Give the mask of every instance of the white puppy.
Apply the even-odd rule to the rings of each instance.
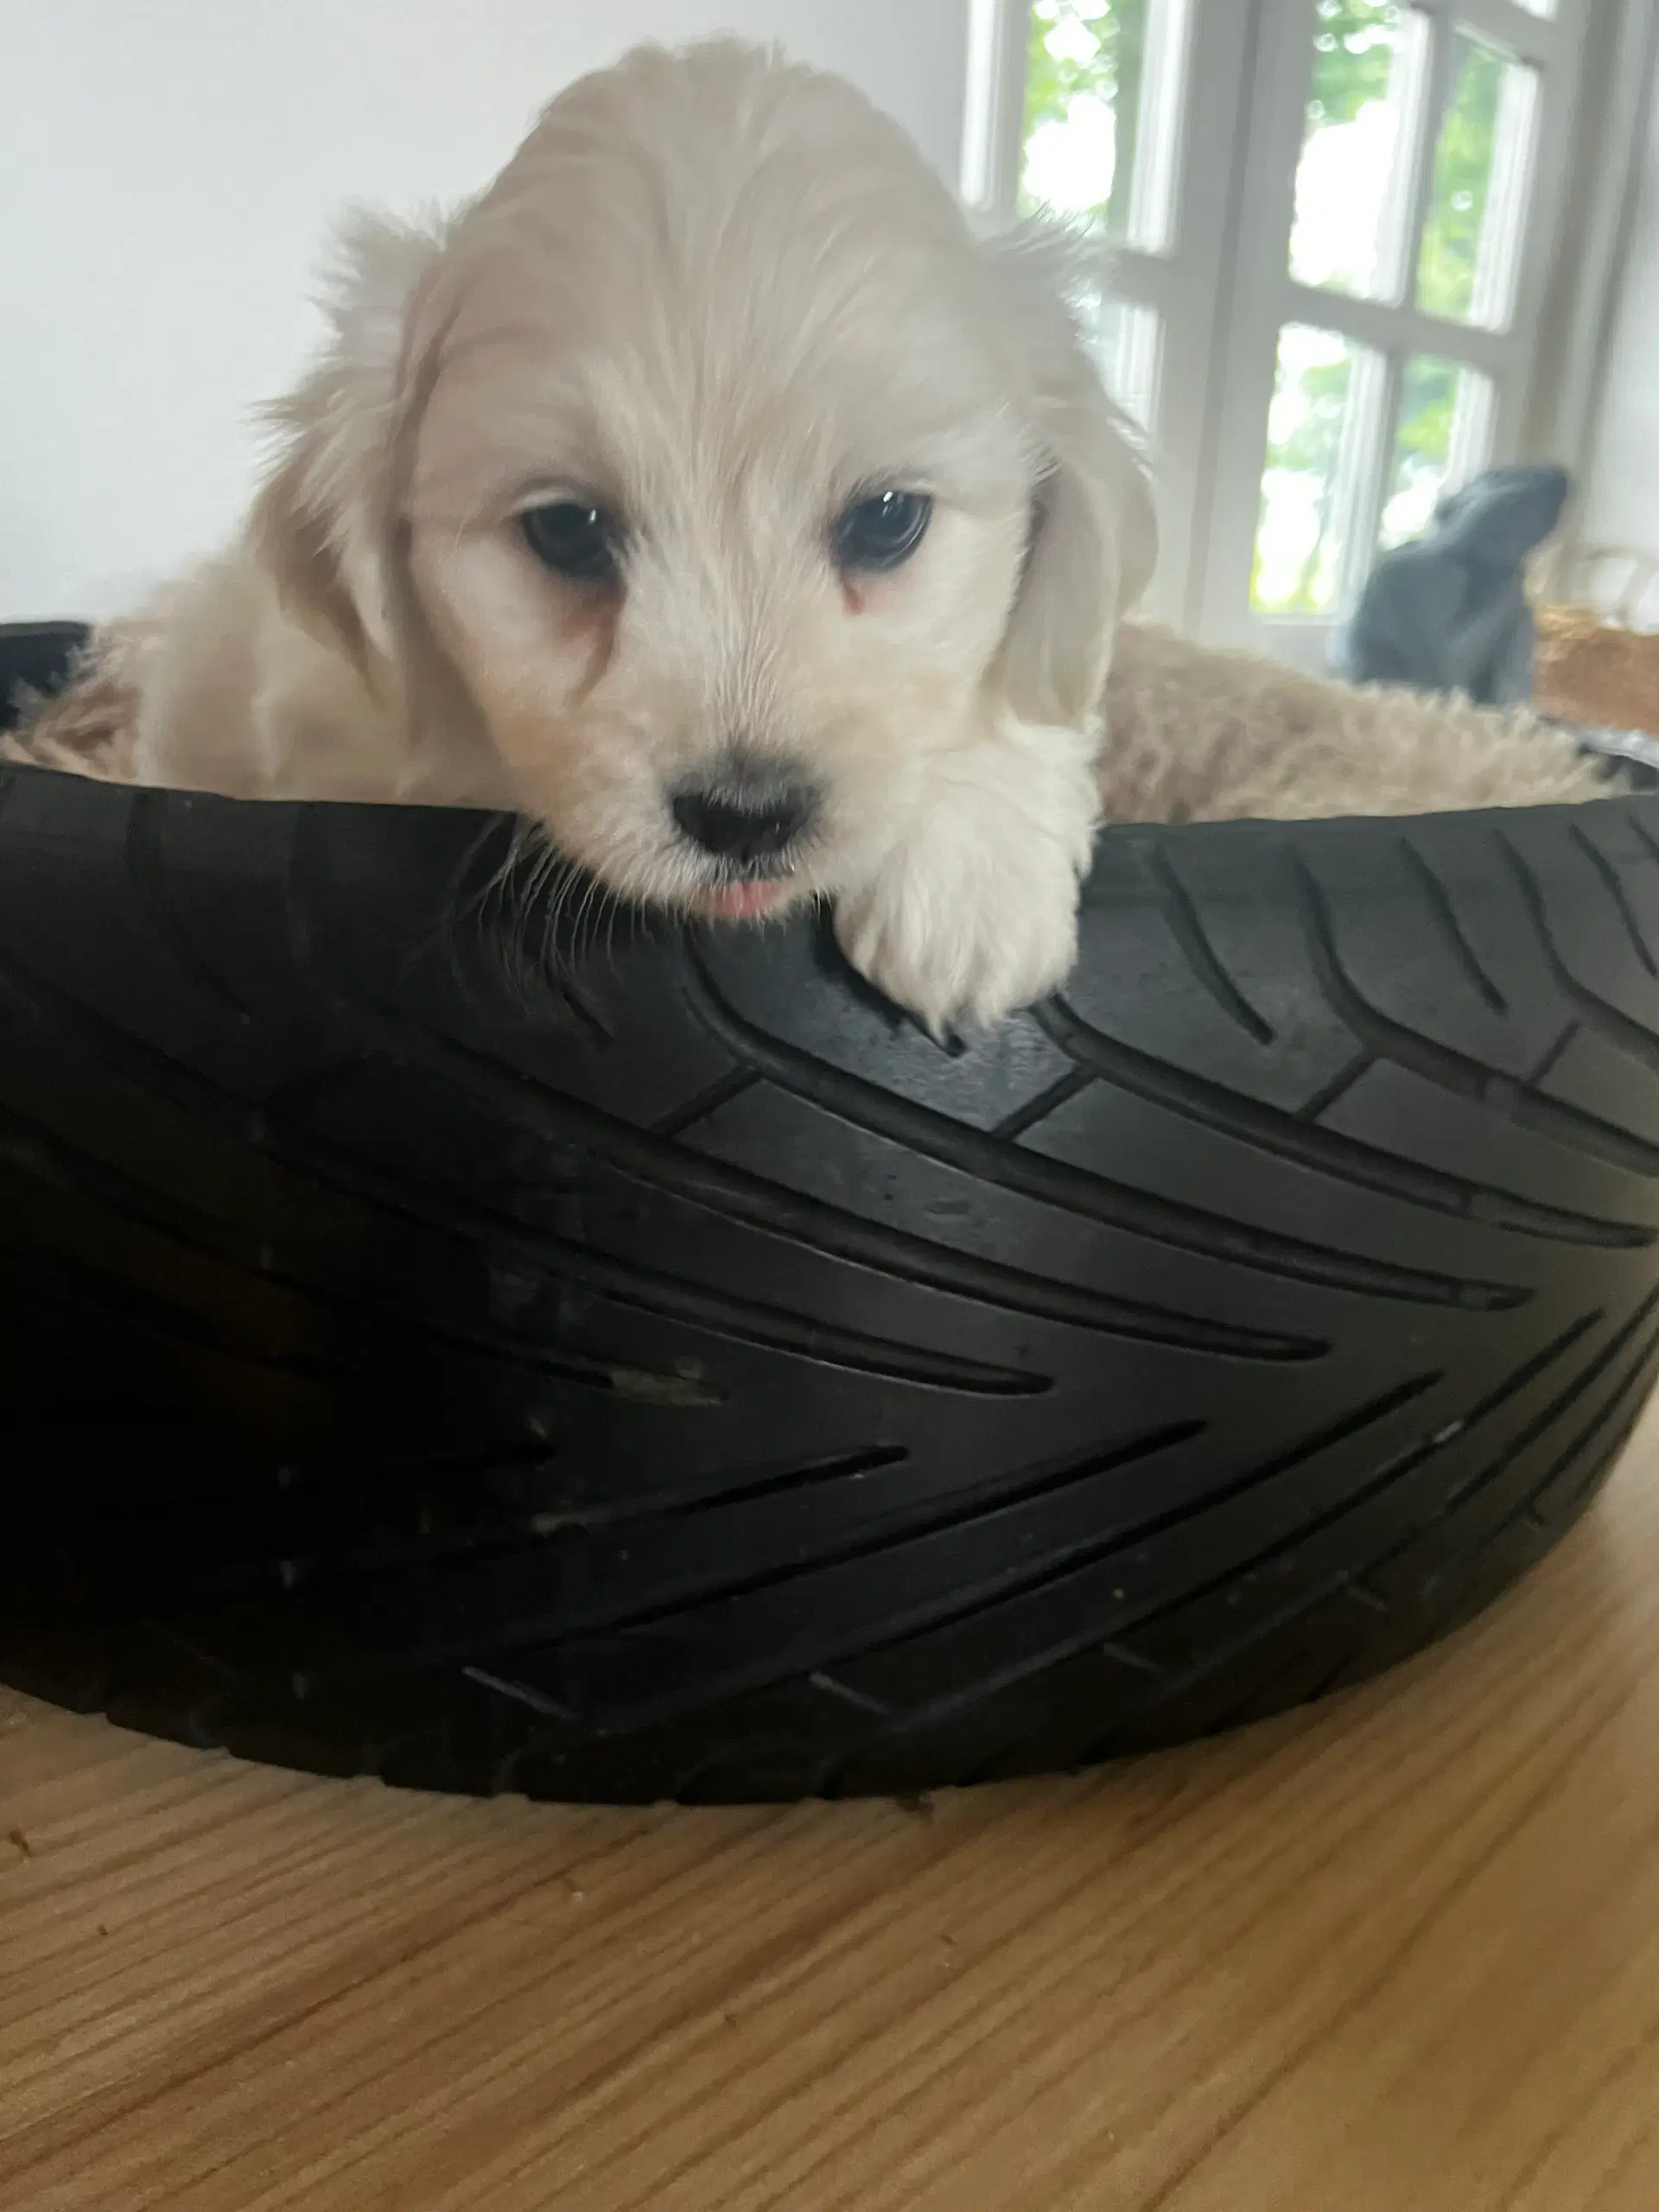
[[[905,134],[844,82],[733,42],[644,50],[557,97],[488,192],[452,220],[416,228],[360,219],[346,237],[326,357],[277,413],[283,448],[239,543],[171,594],[143,652],[134,761],[140,779],[259,796],[399,798],[516,807],[616,893],[715,916],[762,917],[825,897],[854,963],[931,1025],[993,1018],[1055,986],[1074,958],[1076,894],[1097,817],[1098,712],[1116,617],[1148,575],[1155,537],[1144,476],[1073,318],[1066,251],[1027,236],[982,243]]]

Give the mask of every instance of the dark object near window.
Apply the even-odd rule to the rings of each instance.
[[[1572,485],[1567,472],[1556,466],[1542,464],[1490,469],[1440,503],[1433,527],[1424,537],[1382,556],[1371,573],[1354,616],[1338,640],[1337,665],[1349,680],[1384,683],[1431,692],[1460,692],[1478,704],[1507,705],[1526,702],[1531,691],[1535,627],[1523,583],[1526,557],[1556,526]]]

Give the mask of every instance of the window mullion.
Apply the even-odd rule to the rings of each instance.
[[[1364,581],[1376,541],[1399,416],[1403,365],[1401,354],[1393,349],[1377,357],[1373,388],[1362,394],[1360,430],[1355,442],[1354,480],[1344,501],[1345,530],[1340,543],[1338,601],[1340,606],[1351,605]]]
[[[1260,501],[1267,424],[1275,378],[1278,334],[1290,288],[1287,273],[1300,149],[1312,79],[1313,11],[1310,0],[1258,0],[1250,67],[1243,93],[1243,160],[1230,213],[1232,264],[1224,315],[1217,316],[1201,474],[1205,500],[1197,531],[1185,614],[1188,627],[1215,643],[1243,643],[1249,639],[1249,582]]]
[[[1031,21],[1031,0],[969,0],[968,68],[961,172],[961,194],[968,204],[1008,220],[1017,212],[1022,159],[1027,58]]]
[[[1113,249],[1110,262],[1110,285],[1115,296],[1143,303],[1168,315],[1191,289],[1189,274],[1178,257],[1142,252],[1129,249]]]
[[[1560,20],[1539,16],[1508,0],[1409,0],[1421,12],[1436,19],[1435,30],[1443,36],[1455,25],[1466,28],[1501,43],[1523,60],[1546,67],[1553,66],[1565,41]]]
[[[1417,124],[1417,141],[1413,149],[1402,272],[1401,302],[1410,308],[1415,306],[1424,234],[1429,210],[1440,132],[1447,111],[1451,93],[1453,25],[1449,16],[1441,13],[1430,22],[1430,51],[1422,103]]]
[[[1515,331],[1496,332],[1423,313],[1421,309],[1391,305],[1298,283],[1287,277],[1281,289],[1281,320],[1296,321],[1330,329],[1379,351],[1427,352],[1471,367],[1497,380],[1511,374],[1526,359],[1529,345]]]

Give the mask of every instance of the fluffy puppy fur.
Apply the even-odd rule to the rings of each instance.
[[[1378,700],[1127,630],[1108,686],[1115,628],[1149,574],[1156,537],[1142,468],[1077,327],[1068,251],[1029,234],[981,240],[905,135],[842,81],[721,41],[675,54],[646,48],[559,96],[485,195],[453,219],[406,226],[359,217],[343,237],[323,359],[276,414],[282,449],[239,541],[149,613],[117,629],[89,680],[36,726],[36,751],[68,717],[116,733],[104,772],[245,795],[398,799],[516,807],[615,893],[703,913],[760,916],[827,898],[854,963],[931,1025],[993,1018],[1056,985],[1073,960],[1077,888],[1099,817],[1337,811],[1587,795],[1595,780],[1561,743],[1516,738],[1492,718]],[[884,502],[925,525],[897,559],[864,557],[859,518]]]
[[[1097,713],[1116,613],[1148,574],[1155,537],[1145,476],[1075,327],[1063,255],[1032,237],[980,239],[905,134],[845,82],[721,41],[675,54],[647,48],[562,93],[482,198],[452,220],[406,226],[360,218],[345,237],[326,357],[276,414],[283,449],[239,543],[178,594],[140,684],[134,766],[140,779],[270,796],[352,796],[513,805],[619,895],[714,913],[761,915],[827,897],[851,958],[928,1021],[993,1017],[1056,983],[1073,957],[1075,891],[1096,817]],[[614,563],[591,578],[550,572],[527,537],[524,517],[560,508],[601,517]],[[887,567],[844,557],[845,518],[885,494],[931,506],[915,550]],[[699,842],[712,810],[798,819],[786,842],[761,855]]]

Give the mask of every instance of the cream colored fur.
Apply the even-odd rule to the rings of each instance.
[[[698,912],[731,911],[732,873],[676,826],[675,794],[728,779],[736,760],[815,787],[817,811],[769,885],[743,890],[767,913],[827,898],[854,963],[931,1024],[992,1019],[1057,984],[1075,957],[1077,889],[1098,818],[1369,810],[1588,795],[1595,782],[1560,741],[1458,709],[1366,696],[1118,623],[1149,573],[1155,538],[1142,469],[1078,329],[1070,250],[1040,236],[979,238],[905,136],[844,83],[727,41],[672,54],[646,48],[559,96],[482,199],[452,218],[406,226],[360,216],[346,232],[327,302],[333,335],[314,373],[275,411],[279,456],[238,542],[123,626],[90,678],[35,726],[37,748],[105,720],[102,772],[248,796],[393,799],[516,807],[615,893]],[[563,499],[604,508],[625,550],[614,585],[576,584],[537,563],[520,525],[525,511]],[[850,501],[882,490],[927,494],[933,518],[912,556],[883,575],[836,567],[835,524]]]

